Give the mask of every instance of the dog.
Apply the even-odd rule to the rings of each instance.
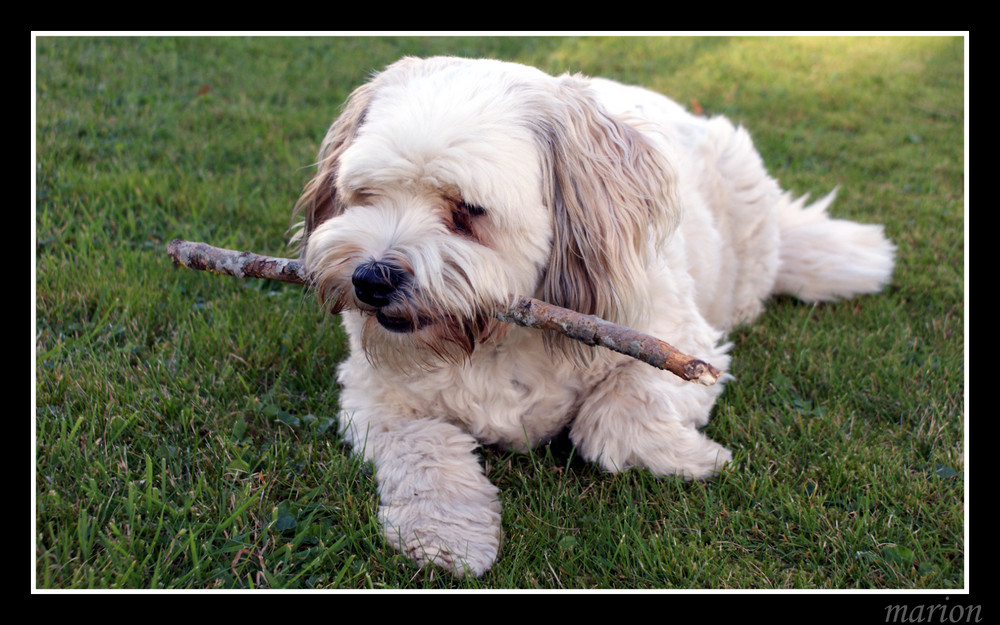
[[[810,205],[782,190],[766,169],[747,131],[722,117],[699,117],[652,90],[570,74],[554,77],[532,67],[492,59],[404,58],[386,68],[352,93],[321,143],[315,171],[294,208],[300,225],[293,237],[323,306],[340,316],[349,338],[350,354],[338,369],[341,432],[354,451],[374,466],[380,501],[378,513],[387,542],[421,566],[436,565],[458,576],[480,576],[495,563],[501,543],[501,505],[498,489],[489,482],[474,450],[481,444],[526,451],[566,430],[579,455],[611,472],[637,468],[698,481],[715,475],[733,458],[730,451],[701,432],[724,383],[705,386],[684,381],[637,360],[494,319],[513,294],[526,295],[649,333],[725,371],[730,361],[725,332],[756,317],[771,294],[789,294],[811,303],[878,292],[892,279],[895,249],[880,227],[833,219],[826,213],[836,191]]]

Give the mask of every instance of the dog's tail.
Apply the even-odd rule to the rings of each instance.
[[[895,246],[883,235],[883,227],[830,218],[826,211],[836,195],[836,190],[810,205],[805,207],[806,197],[793,199],[789,193],[783,196],[777,207],[778,222],[780,232],[779,267],[774,289],[775,293],[792,295],[806,301],[824,301],[880,291],[891,279],[894,264]]]

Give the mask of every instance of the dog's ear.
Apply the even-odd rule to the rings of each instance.
[[[655,247],[674,227],[678,218],[674,190],[673,171],[665,156],[635,127],[609,114],[589,91],[583,79],[562,76],[555,89],[554,105],[538,123],[543,165],[543,196],[554,216],[554,237],[551,256],[543,286],[543,298],[551,303],[632,327],[643,322],[648,306],[646,266]]]
[[[340,115],[330,127],[321,144],[317,159],[317,171],[313,177],[306,185],[293,210],[293,221],[301,220],[292,227],[297,230],[290,241],[298,246],[300,255],[304,257],[309,235],[323,222],[342,213],[345,208],[336,191],[336,179],[341,155],[354,140],[364,120],[374,89],[372,83],[367,83],[354,90],[347,100]]]

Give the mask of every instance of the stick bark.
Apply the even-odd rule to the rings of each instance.
[[[670,372],[685,380],[707,385],[715,384],[723,373],[707,362],[683,353],[671,345],[656,338],[593,316],[579,313],[525,296],[513,296],[507,309],[496,313],[497,319],[526,327],[558,332],[588,345],[604,347]],[[302,263],[293,259],[264,256],[252,252],[228,250],[203,243],[175,239],[168,244],[167,251],[169,257],[178,265],[228,276],[268,279],[310,286],[311,279]]]

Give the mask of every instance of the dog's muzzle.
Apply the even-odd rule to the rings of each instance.
[[[423,324],[419,315],[412,315],[408,305],[408,294],[412,279],[409,273],[394,264],[377,261],[373,261],[358,266],[353,273],[352,280],[357,300],[373,309],[377,321],[387,330],[402,333],[415,331]]]

